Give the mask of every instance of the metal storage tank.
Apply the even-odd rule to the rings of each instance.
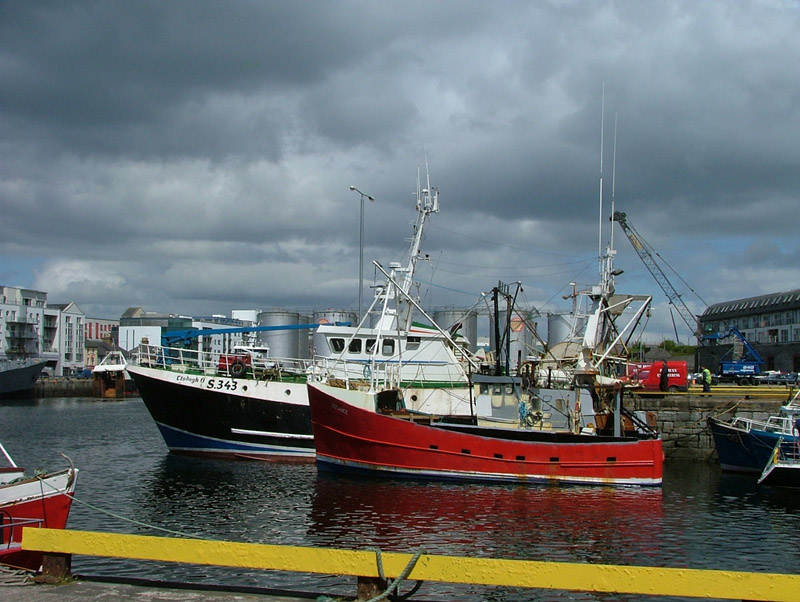
[[[474,354],[477,350],[478,326],[478,315],[476,311],[472,310],[461,310],[453,308],[451,309],[442,309],[434,312],[433,317],[434,321],[444,330],[448,330],[457,322],[461,322],[462,326],[457,332],[468,340],[468,350]]]
[[[571,312],[548,312],[547,317],[547,341],[549,348],[567,339],[569,335],[572,324],[572,316]]]
[[[511,373],[515,374],[520,363],[532,354],[536,342],[533,333],[528,326],[534,327],[534,312],[516,310],[512,315],[510,327],[511,328],[510,341],[508,348],[510,358],[509,369]],[[490,317],[490,350],[494,352],[496,345],[495,339],[494,316],[493,313]],[[499,329],[501,336],[506,327],[507,311],[499,311]],[[506,350],[505,346],[501,351],[501,363],[505,365],[505,354]]]
[[[314,329],[308,328],[301,328],[297,330],[298,340],[298,352],[297,359],[308,359],[311,357],[310,352],[311,346],[310,339],[313,334]],[[311,323],[311,318],[307,315],[300,315],[298,321],[299,325],[307,325]]]
[[[314,312],[312,316],[312,323],[325,325],[348,324],[354,327],[358,327],[358,319],[357,312],[342,310],[329,309]],[[319,334],[317,328],[312,332],[311,348],[311,353],[324,355],[332,352],[328,348],[324,335]]]
[[[258,339],[260,344],[269,346],[271,357],[298,358],[299,350],[297,328],[289,328],[291,329],[263,331],[258,332]],[[280,309],[262,311],[258,315],[258,326],[297,326],[299,322],[299,313]]]
[[[354,327],[358,326],[358,319],[357,312],[342,310],[336,310],[331,309],[327,310],[319,311],[313,313],[313,324],[327,324],[348,323]]]

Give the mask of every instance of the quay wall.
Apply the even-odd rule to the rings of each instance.
[[[42,397],[94,397],[93,384],[93,379],[89,378],[57,377],[40,377],[35,384],[32,396],[37,398]]]
[[[663,447],[666,459],[687,459],[709,461],[717,461],[713,438],[706,422],[708,416],[712,415],[727,419],[738,416],[760,420],[765,420],[771,415],[777,414],[781,405],[786,404],[791,396],[785,390],[777,390],[771,394],[750,394],[743,389],[738,395],[735,389],[729,392],[712,393],[706,395],[692,391],[686,393],[662,396],[652,396],[638,395],[632,397],[634,409],[653,413],[663,440]]]

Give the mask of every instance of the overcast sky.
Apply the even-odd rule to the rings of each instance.
[[[615,163],[614,203],[672,270],[667,276],[696,314],[712,303],[800,287],[797,224],[800,190],[800,15],[797,1],[408,1],[278,1],[30,2],[0,2],[0,284],[45,290],[51,303],[76,302],[89,317],[117,318],[131,305],[157,312],[206,315],[240,309],[356,309],[358,300],[360,198],[351,185],[377,198],[365,206],[365,287],[374,281],[373,261],[402,261],[413,223],[417,170],[429,163],[431,183],[440,190],[441,212],[433,217],[421,249],[431,257],[418,271],[425,306],[470,307],[499,281],[523,283],[522,301],[542,311],[564,309],[571,282],[596,282],[600,215],[601,131],[603,127],[603,219],[610,216]],[[667,299],[617,224],[613,230],[619,291],[653,294],[654,310],[646,332],[675,339]],[[602,246],[609,242],[611,224],[604,222]],[[689,332],[675,313],[681,337]]]

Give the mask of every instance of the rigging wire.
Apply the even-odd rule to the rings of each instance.
[[[431,225],[431,228],[437,229],[447,233],[493,246],[500,247],[522,251],[526,253],[538,252],[550,255],[562,256],[566,257],[575,256],[569,254],[550,251],[542,249],[533,249],[521,247],[513,245],[499,243],[495,240],[491,240],[483,239],[447,229],[436,225]]]
[[[666,261],[663,257],[648,241],[644,239],[637,230],[636,235],[642,245],[653,255],[659,258],[674,276],[692,293],[702,302],[704,307],[708,307],[708,304],[692,286],[674,269],[670,263]]]

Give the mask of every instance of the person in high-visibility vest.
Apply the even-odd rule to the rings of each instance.
[[[702,378],[703,392],[710,392],[711,388],[712,377],[710,371],[707,367],[703,366],[702,369]]]

